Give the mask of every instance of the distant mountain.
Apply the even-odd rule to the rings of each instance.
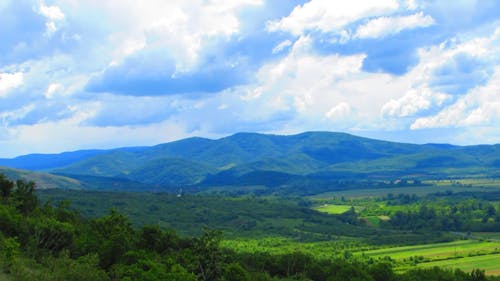
[[[54,188],[67,189],[83,189],[81,182],[75,179],[58,175],[48,174],[49,173],[36,172],[5,167],[0,166],[0,174],[6,175],[10,180],[16,180],[21,179],[29,181],[33,181],[36,183],[36,187],[40,189],[50,189]]]
[[[21,156],[11,159],[4,159],[0,158],[0,166],[6,166],[14,168],[33,170],[45,170],[65,166],[70,164],[102,153],[108,152],[104,150],[82,150],[80,151],[70,152],[66,152],[58,154],[32,154]]]
[[[216,140],[201,138],[191,138],[149,147],[124,148],[111,150],[95,150],[79,151],[54,155],[33,155],[23,156],[12,159],[0,159],[0,164],[27,169],[44,170],[70,177],[101,184],[110,179],[131,184],[135,183],[157,188],[178,189],[182,186],[196,186],[200,188],[212,185],[262,185],[274,187],[292,185],[324,185],[349,180],[396,180],[402,178],[440,178],[473,176],[478,177],[500,177],[500,145],[457,146],[445,144],[431,144],[421,145],[390,142],[359,137],[343,133],[323,132],[308,132],[290,136],[270,135],[251,133],[240,133]]]

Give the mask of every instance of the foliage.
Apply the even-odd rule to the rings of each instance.
[[[155,225],[147,225],[140,228],[135,227],[124,214],[112,209],[107,215],[88,219],[81,217],[78,212],[72,211],[63,200],[55,208],[50,204],[39,205],[30,183],[16,182],[14,190],[0,205],[0,221],[5,228],[0,228],[0,268],[7,279],[18,280],[175,280],[181,281],[194,280],[233,281],[260,280],[264,281],[293,280],[316,280],[320,281],[341,280],[371,281],[378,280],[496,280],[487,276],[482,271],[474,270],[470,273],[458,270],[452,271],[438,268],[410,270],[402,274],[396,274],[390,263],[367,262],[357,257],[346,250],[342,252],[346,258],[321,259],[310,254],[299,251],[280,253],[261,252],[251,253],[235,252],[221,246],[222,232],[210,229],[204,229],[201,235],[193,238],[178,236],[173,230],[165,230]],[[346,220],[356,214],[353,208]],[[336,225],[344,225],[334,217]]]

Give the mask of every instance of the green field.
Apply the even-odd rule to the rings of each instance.
[[[371,246],[352,240],[316,242],[308,243],[299,243],[289,239],[275,237],[277,238],[235,240],[225,240],[222,246],[241,253],[262,253],[271,252],[279,254],[289,253],[298,251],[312,255],[320,259],[340,258],[348,254],[363,260],[373,259],[378,260],[392,260],[397,271],[401,272],[409,270],[418,266],[425,267],[442,266],[469,271],[476,268],[484,269],[490,275],[500,275],[500,242],[493,242],[473,240],[465,240],[443,243],[396,247],[388,247],[375,249]]]
[[[477,268],[485,269],[488,274],[495,275],[500,275],[500,242],[472,240],[464,240],[445,243],[440,243],[414,246],[394,247],[380,249],[361,252],[357,252],[365,257],[377,259],[385,259],[389,256],[397,265],[398,270],[403,271],[410,269],[416,266],[432,267],[433,266],[444,266],[452,268],[458,268],[468,271]]]
[[[486,275],[495,275],[500,276],[500,253],[498,254],[494,254],[478,256],[466,257],[455,259],[436,261],[418,264],[419,267],[435,267],[433,266],[452,268],[458,268],[465,271],[469,271],[480,268],[480,269],[485,270]]]
[[[354,207],[356,212],[362,211],[363,207],[358,206],[342,205],[328,204],[325,204],[312,208],[320,212],[331,214],[341,214],[347,211],[352,207]]]
[[[381,258],[388,256],[396,260],[402,260],[417,256],[430,260],[442,259],[452,257],[483,254],[487,254],[500,251],[500,242],[494,242],[471,240],[463,240],[461,241],[457,241],[445,243],[439,243],[423,245],[386,248],[364,252],[365,256],[376,258]]]
[[[389,194],[413,194],[421,196],[433,193],[451,191],[455,193],[464,192],[496,192],[500,191],[500,182],[495,180],[484,180],[478,181],[469,180],[462,182],[455,183],[448,181],[439,181],[428,182],[433,185],[413,186],[379,188],[368,188],[343,190],[321,193],[309,197],[311,200],[335,197],[340,198],[340,197],[353,198],[376,197],[383,197]]]

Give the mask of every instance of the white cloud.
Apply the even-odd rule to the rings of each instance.
[[[458,86],[462,83],[470,83],[470,81],[450,80],[449,74],[442,77],[436,77],[436,71],[458,58],[469,57],[487,62],[493,66],[497,65],[500,60],[498,56],[499,48],[498,40],[499,34],[498,29],[490,36],[472,38],[468,40],[453,39],[434,46],[421,48],[418,52],[419,63],[404,76],[409,80],[409,85],[403,96],[391,99],[386,102],[381,110],[383,116],[392,118],[413,117],[420,114],[418,118],[411,120],[409,125],[411,129],[418,129],[444,127],[453,127],[474,126],[487,123],[495,114],[493,105],[497,106],[500,96],[496,94],[500,91],[494,86],[500,84],[500,79],[493,76],[489,78],[488,86],[474,86],[462,96],[455,96],[450,93],[438,91],[443,87],[435,84],[437,79],[444,79],[445,83]],[[478,99],[480,92],[489,92],[488,99],[484,93]],[[420,116],[427,111],[434,115],[428,116]],[[483,73],[486,66],[481,66]],[[452,76],[457,74],[451,72]]]
[[[381,111],[384,116],[395,117],[404,117],[411,116],[423,110],[426,110],[430,108],[434,105],[440,106],[445,101],[451,98],[449,95],[441,93],[433,93],[429,88],[418,89],[411,89],[403,96],[397,99],[392,99],[383,106]]]
[[[405,5],[408,10],[416,10],[420,5],[417,0],[405,0]]]
[[[27,105],[15,110],[3,112],[0,112],[0,117],[3,125],[8,125],[10,122],[18,120],[23,118],[29,113],[35,109],[35,104],[31,103]]]
[[[341,1],[319,0],[313,0],[300,6],[295,7],[289,16],[285,17],[278,21],[269,22],[267,26],[268,30],[272,31],[276,31],[280,30],[289,32],[295,35],[299,35],[308,30],[315,30],[323,32],[331,32],[338,31],[347,25],[363,18],[389,14],[399,9],[399,3],[395,0],[372,0],[368,1],[360,0]]]
[[[465,95],[461,97],[453,104],[432,116],[428,116],[416,119],[411,126],[411,129],[437,128],[444,127],[460,127],[483,126],[500,126],[500,94],[500,67],[496,67],[494,76],[489,81],[487,85],[475,88]]]
[[[424,15],[423,12],[420,12],[415,14],[406,16],[386,17],[381,17],[370,20],[366,23],[358,27],[356,32],[355,37],[360,38],[379,38],[399,33],[403,30],[419,28],[431,26],[435,23],[434,19],[428,15]]]
[[[271,118],[281,113],[286,114],[293,112],[287,125],[294,131],[306,130],[311,128],[328,130],[336,128],[344,129],[373,123],[374,119],[379,118],[378,113],[384,102],[384,97],[395,98],[409,82],[383,73],[367,73],[362,70],[362,65],[366,55],[361,53],[347,56],[335,54],[323,56],[315,54],[311,46],[313,42],[309,36],[301,36],[293,45],[289,54],[278,61],[264,65],[257,73],[258,83],[249,87],[243,97],[246,105],[242,112],[248,119]],[[385,88],[380,94],[373,89]],[[373,98],[376,94],[380,98]]]
[[[45,98],[47,99],[51,99],[55,97],[63,88],[63,87],[61,84],[57,83],[51,83],[47,88],[47,89],[45,92]]]
[[[346,102],[342,102],[332,108],[324,115],[328,118],[334,121],[342,121],[342,120],[347,118],[352,113],[352,109],[350,105]]]
[[[139,127],[133,126],[121,126],[95,127],[75,124],[74,120],[61,120],[56,122],[44,122],[29,126],[20,126],[8,128],[8,136],[5,138],[0,138],[0,154],[4,157],[13,157],[21,154],[34,153],[55,153],[63,151],[72,151],[77,149],[110,148],[133,146],[138,144],[147,145],[153,145],[192,136],[209,135],[205,132],[193,131],[190,133],[186,133],[188,130],[183,122],[176,120],[167,120],[162,122]]]
[[[273,48],[272,53],[274,54],[278,53],[282,51],[286,48],[292,45],[292,42],[289,40],[285,40],[277,45],[277,46]]]
[[[218,40],[224,40],[238,33],[240,29],[240,22],[238,16],[239,10],[244,7],[262,5],[262,0],[208,1],[201,0],[183,1],[175,1],[153,0],[146,1],[124,0],[111,0],[107,1],[91,0],[79,5],[95,8],[99,7],[100,12],[104,13],[111,26],[121,27],[112,30],[107,44],[112,46],[111,59],[111,65],[119,64],[126,57],[135,53],[140,50],[164,50],[165,55],[175,58],[177,71],[182,72],[189,71],[197,65],[204,52],[216,51]],[[82,9],[78,5],[75,9]]]
[[[40,3],[39,9],[39,13],[47,18],[46,25],[46,34],[47,36],[51,36],[54,32],[56,32],[58,28],[56,24],[56,23],[61,21],[65,19],[65,15],[64,14],[58,6],[47,6],[43,3]]]
[[[16,72],[14,73],[0,73],[0,97],[5,96],[10,91],[22,85],[24,80],[24,74],[21,72]]]

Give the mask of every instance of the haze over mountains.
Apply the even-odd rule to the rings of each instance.
[[[451,178],[472,176],[477,177],[500,177],[500,145],[455,146],[444,144],[430,144],[420,145],[399,143],[363,138],[343,133],[321,132],[307,132],[301,134],[285,136],[250,133],[240,133],[216,140],[201,138],[190,138],[149,147],[120,148],[109,150],[86,150],[56,154],[35,154],[22,156],[11,159],[0,159],[0,165],[12,168],[45,172],[58,175],[58,180],[75,183],[74,188],[89,188],[96,186],[120,189],[150,189],[171,190],[184,186],[196,186],[200,188],[208,186],[240,186],[245,185],[284,186],[294,185],[306,188],[312,185],[364,180],[393,181],[399,179]]]

